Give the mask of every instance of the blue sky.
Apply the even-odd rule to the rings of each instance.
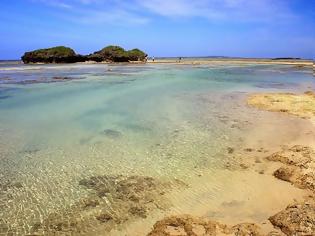
[[[85,54],[98,50],[109,44],[117,44],[129,49],[137,47],[144,50],[151,56],[214,56],[212,55],[251,57],[292,57],[315,58],[315,0],[124,0],[0,0],[0,59],[17,59],[26,51],[60,45],[71,46],[77,53]]]

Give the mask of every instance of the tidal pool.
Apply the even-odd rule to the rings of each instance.
[[[226,171],[226,163],[237,166],[237,160],[230,157],[243,145],[246,138],[244,134],[254,127],[264,113],[247,107],[244,99],[248,93],[264,91],[303,91],[314,87],[312,72],[282,65],[198,65],[106,65],[102,64],[44,65],[0,64],[0,235],[44,234],[49,235],[110,235],[142,235],[138,231],[130,231],[129,224],[136,230],[142,225],[147,229],[154,221],[153,214],[161,215],[170,209],[186,212],[198,205],[210,208],[206,203],[212,198],[219,202],[222,195],[215,193],[225,188],[227,195],[231,187],[231,171]],[[229,204],[241,204],[241,200]],[[175,205],[177,199],[181,207]]]

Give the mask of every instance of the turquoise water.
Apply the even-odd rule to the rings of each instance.
[[[203,171],[214,172],[223,166],[227,146],[241,142],[242,123],[247,122],[248,109],[244,104],[244,98],[248,92],[269,91],[302,91],[313,88],[314,77],[308,69],[299,69],[288,66],[253,65],[204,65],[200,66],[174,65],[39,65],[1,64],[0,69],[0,235],[35,233],[73,235],[90,232],[95,228],[106,227],[89,215],[96,214],[94,210],[78,209],[78,202],[90,195],[92,191],[79,185],[80,180],[95,176],[149,176],[159,181],[172,182],[178,180],[187,185],[196,174]],[[65,226],[56,226],[56,222],[42,226],[55,213],[60,218],[72,219],[72,212],[81,214],[83,220],[78,223]],[[119,212],[115,208],[117,199],[113,196],[98,198],[103,210],[107,208],[114,212]],[[59,77],[67,77],[64,81]],[[173,184],[173,188],[177,188],[177,184]]]

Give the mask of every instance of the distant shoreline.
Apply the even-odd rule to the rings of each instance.
[[[153,61],[148,59],[147,63],[160,63],[181,64],[201,64],[216,63],[214,64],[225,63],[246,64],[250,63],[261,64],[276,64],[293,65],[312,66],[314,62],[312,60],[304,59],[267,59],[245,58],[182,58],[180,61],[179,58],[166,58],[160,59],[158,58]]]
[[[229,57],[182,57],[181,60],[177,57],[156,57],[154,61],[150,58],[146,63],[151,64],[191,64],[196,65],[200,64],[219,63],[225,63],[246,64],[250,63],[261,64],[277,64],[290,65],[294,65],[313,66],[314,61],[310,59],[288,59],[266,58],[243,58],[235,57],[237,58]],[[85,62],[81,62],[71,63],[72,64],[125,64],[127,63],[113,62],[98,62],[89,61]],[[23,64],[22,60],[0,60],[0,63],[16,63]],[[145,62],[134,61],[136,62],[131,61],[127,64],[144,64]],[[62,64],[60,63],[28,63],[31,64]]]

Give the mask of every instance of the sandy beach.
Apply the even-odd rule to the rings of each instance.
[[[155,64],[174,64],[201,65],[210,64],[218,65],[222,64],[243,65],[251,64],[272,65],[290,65],[297,66],[297,68],[310,67],[314,66],[314,62],[311,60],[299,59],[301,60],[293,59],[275,59],[277,60],[269,59],[261,59],[247,58],[249,59],[243,58],[195,58],[197,59],[191,58],[181,58],[183,59],[175,58],[158,58],[153,61],[152,59],[148,60],[147,64],[148,63]]]
[[[249,136],[245,142],[252,147],[246,149],[240,156],[240,166],[244,169],[244,176],[249,187],[254,182],[258,187],[252,196],[248,196],[248,200],[252,205],[241,204],[235,199],[226,203],[232,211],[226,210],[223,203],[217,210],[219,212],[211,217],[200,217],[196,215],[171,215],[155,223],[152,230],[148,235],[154,236],[167,235],[201,235],[295,235],[315,235],[315,147],[314,106],[315,98],[312,90],[303,94],[281,93],[260,94],[248,95],[247,102],[251,107],[267,111],[278,112],[285,119],[290,120],[287,126],[282,123],[280,128],[274,125],[269,127],[272,131],[258,125],[255,130],[247,134]],[[246,217],[242,220],[242,213],[252,211],[252,214],[256,214],[265,208],[265,215],[260,216],[264,219],[246,221]],[[245,183],[232,174],[236,186],[240,188]],[[278,203],[271,194],[280,191],[282,196]],[[262,177],[250,176],[255,169]],[[287,134],[286,139],[282,135],[280,129]],[[237,198],[238,193],[237,189],[232,195]],[[213,203],[206,206],[216,208]],[[271,133],[263,138],[263,133]],[[296,116],[301,118],[296,119],[289,116]],[[261,188],[265,194],[260,194]],[[247,158],[250,154],[254,158]],[[281,184],[287,186],[282,189]],[[290,188],[287,183],[291,184]],[[250,162],[247,160],[255,160]]]

